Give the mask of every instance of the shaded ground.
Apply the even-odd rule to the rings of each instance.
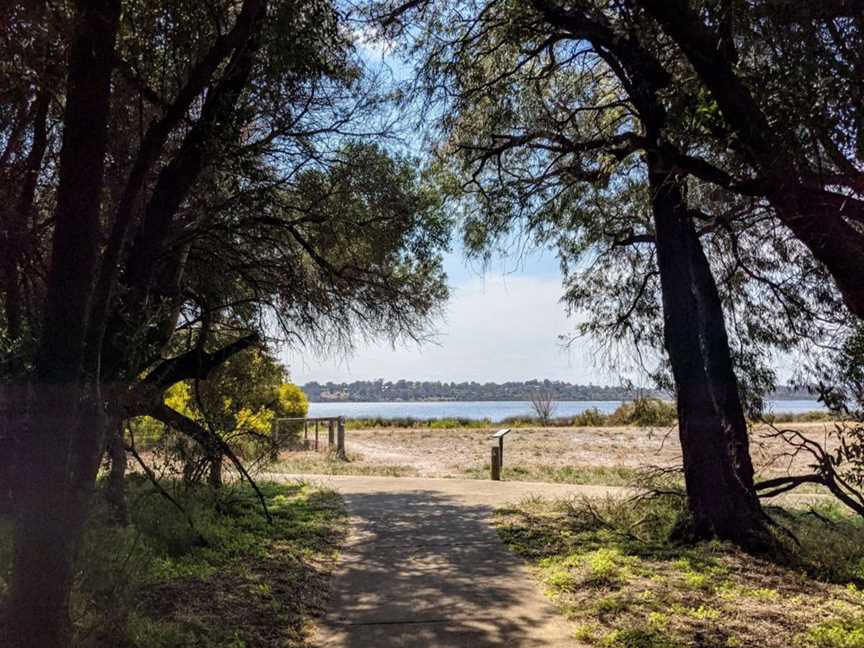
[[[130,613],[129,639],[131,645],[167,647],[171,646],[284,647],[307,645],[312,619],[322,614],[329,592],[329,580],[336,553],[344,537],[346,520],[340,499],[334,492],[316,489],[303,485],[261,484],[274,521],[267,523],[261,514],[258,503],[245,486],[225,495],[219,516],[213,520],[221,526],[201,525],[207,545],[183,547],[179,553],[170,546],[158,560],[162,564],[137,587]]]
[[[70,605],[75,648],[295,648],[307,645],[313,619],[322,613],[329,594],[330,575],[346,529],[346,519],[339,495],[303,484],[260,484],[273,520],[268,524],[251,489],[241,484],[225,485],[217,502],[207,488],[186,490],[177,482],[162,482],[189,514],[195,525],[194,532],[183,514],[134,475],[128,481],[133,520],[127,529],[108,524],[102,493],[98,494],[79,557]],[[0,526],[0,611],[11,557],[11,528]],[[5,635],[0,619],[0,637]]]
[[[489,523],[498,504],[545,490],[547,485],[448,480],[370,477],[316,477],[311,480],[341,493],[351,517],[352,530],[333,584],[334,593],[316,645],[325,648],[444,648],[469,647],[558,648],[572,645],[572,630],[540,593],[526,564],[506,549]],[[551,484],[554,495],[597,494],[606,489]]]

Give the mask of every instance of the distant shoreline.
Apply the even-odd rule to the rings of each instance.
[[[673,394],[647,386],[627,385],[615,386],[590,384],[576,384],[560,381],[534,379],[526,381],[492,382],[456,382],[400,380],[390,381],[383,380],[343,382],[308,382],[301,387],[311,403],[429,403],[488,402],[509,403],[527,401],[540,395],[560,403],[589,402],[616,402],[631,401],[641,398],[656,398],[662,400],[673,400]],[[804,387],[796,388],[780,386],[772,393],[765,396],[766,400],[776,401],[783,400],[815,400],[814,395]]]
[[[307,397],[309,403],[433,403],[469,403],[473,402],[494,403],[515,403],[526,402],[524,398],[470,398],[458,399],[454,398],[400,399],[356,399],[352,398],[336,399],[315,399]],[[554,402],[564,403],[597,402],[621,402],[635,399],[617,398],[593,398],[589,399],[579,398],[552,398]],[[768,395],[764,400],[777,402],[788,401],[810,401],[815,404],[819,403],[818,399],[813,397],[800,397],[789,395]],[[670,395],[652,396],[647,397],[665,401],[674,400]]]
[[[309,407],[309,416],[341,416],[349,419],[434,420],[478,421],[485,420],[496,422],[527,419],[536,415],[531,403],[523,400],[503,401],[499,400],[473,401],[428,401],[334,401],[310,402]],[[585,400],[555,401],[551,418],[566,419],[587,416],[608,416],[624,406],[631,404],[632,400],[617,399],[613,400]],[[767,413],[786,413],[798,415],[816,411],[825,412],[824,405],[814,400],[791,399],[777,400],[770,399],[765,402]],[[669,399],[664,399],[664,409],[674,411],[675,407]]]

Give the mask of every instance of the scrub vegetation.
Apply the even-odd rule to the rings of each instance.
[[[754,557],[729,544],[715,541],[686,546],[668,543],[668,535],[682,511],[683,499],[668,496],[637,500],[579,501],[527,500],[498,512],[495,522],[502,540],[533,565],[544,590],[573,624],[578,645],[617,648],[676,648],[688,646],[771,648],[857,648],[864,645],[864,523],[831,506],[805,512],[767,508],[784,551],[769,557]]]
[[[235,648],[246,646],[281,648],[306,645],[312,631],[310,621],[321,612],[328,595],[329,575],[345,529],[344,512],[337,494],[302,484],[259,483],[272,521],[268,524],[255,494],[247,485],[227,484],[216,494],[205,486],[188,489],[180,483],[161,482],[185,513],[158,493],[146,479],[132,475],[127,480],[131,517],[128,527],[117,526],[105,501],[100,499],[86,529],[77,563],[71,601],[71,613],[76,647],[117,646],[132,648],[181,648],[192,646]],[[7,590],[11,555],[9,528],[3,527],[0,540],[0,594]]]

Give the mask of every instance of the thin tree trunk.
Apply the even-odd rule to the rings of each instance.
[[[107,481],[105,496],[109,506],[113,522],[120,526],[127,526],[129,522],[128,509],[126,496],[125,481],[127,466],[127,456],[124,439],[124,428],[121,421],[110,429],[107,445],[107,453],[110,459],[110,470]]]
[[[209,459],[209,477],[208,482],[210,487],[215,490],[220,489],[223,483],[222,470],[222,466],[223,458],[221,453],[212,453]]]
[[[711,270],[687,210],[679,180],[665,171],[657,153],[651,152],[647,155],[663,300],[665,345],[669,355],[676,384],[679,425],[690,519],[676,531],[678,535],[693,540],[715,538],[725,539],[754,550],[764,550],[771,546],[771,537],[753,485],[753,469],[749,454],[748,434],[729,349],[721,302]]]

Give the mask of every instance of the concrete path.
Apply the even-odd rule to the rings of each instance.
[[[607,487],[470,480],[303,475],[296,478],[332,487],[342,493],[351,516],[352,531],[334,579],[333,599],[322,623],[317,645],[321,648],[493,648],[553,648],[573,646],[572,630],[544,596],[526,565],[506,549],[488,522],[494,507],[532,495],[555,497],[625,493],[625,489],[611,489]]]

